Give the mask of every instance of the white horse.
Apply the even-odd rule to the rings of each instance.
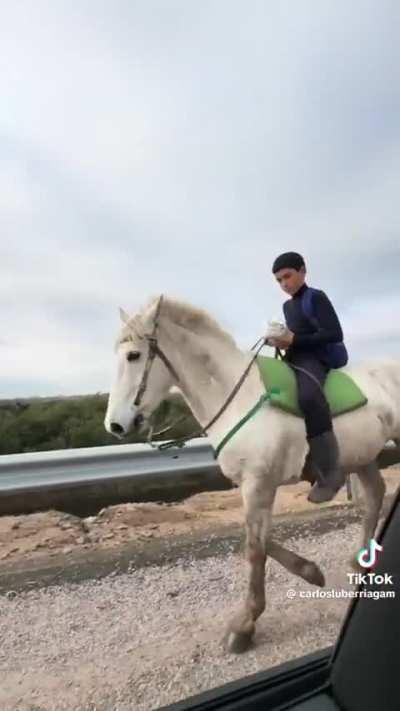
[[[121,309],[122,328],[116,345],[117,369],[115,381],[111,389],[104,423],[107,431],[122,439],[133,428],[140,429],[174,384],[178,386],[187,404],[202,427],[206,426],[226,400],[254,354],[240,350],[232,338],[204,311],[168,297],[152,299],[136,316],[130,317]],[[306,459],[308,451],[304,419],[271,406],[267,403],[237,431],[218,455],[218,462],[225,476],[240,487],[244,510],[246,538],[246,556],[250,566],[248,595],[240,610],[229,623],[225,638],[228,650],[238,652],[248,648],[255,630],[255,622],[265,609],[265,565],[268,554],[293,573],[313,584],[324,586],[324,577],[318,566],[279,545],[270,538],[272,513],[277,487],[292,477],[300,479],[307,466]],[[362,530],[361,546],[366,547],[376,529],[385,491],[385,485],[376,460],[388,440],[400,438],[400,361],[387,360],[342,368],[354,379],[368,399],[368,403],[356,410],[334,417],[333,425],[340,449],[340,464],[346,474],[357,473],[364,492],[365,508]],[[255,404],[266,391],[255,363],[234,398],[207,432],[210,443],[215,449],[226,434]]]

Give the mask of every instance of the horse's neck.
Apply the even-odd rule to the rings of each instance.
[[[201,336],[170,322],[164,334],[164,339],[169,358],[176,369],[181,381],[180,386],[183,397],[201,426],[205,426],[217,412],[224,403],[247,366],[251,356],[243,352],[233,344],[214,333],[207,336]],[[248,376],[230,408],[235,410],[253,404],[259,380],[254,381],[254,374]]]

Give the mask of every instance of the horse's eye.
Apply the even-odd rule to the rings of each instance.
[[[130,351],[127,355],[127,360],[130,362],[136,360],[140,357],[140,352],[138,351]]]

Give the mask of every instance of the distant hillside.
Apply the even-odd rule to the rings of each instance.
[[[68,396],[67,395],[61,396],[37,396],[29,398],[0,398],[0,407],[2,406],[24,404],[30,404],[38,402],[43,403],[58,401],[73,400],[80,400],[84,399],[88,397],[93,397],[93,394],[79,394]],[[109,393],[102,393],[100,392],[95,395],[107,398]]]
[[[118,445],[119,441],[105,431],[104,420],[107,405],[108,393],[98,393],[94,395],[82,395],[59,397],[0,399],[0,454],[6,454],[97,446]],[[154,432],[172,424],[181,417],[185,415],[185,421],[157,439],[168,439],[188,435],[199,427],[179,393],[173,392],[161,403],[154,415]],[[140,436],[133,434],[120,444],[146,441],[146,432]]]

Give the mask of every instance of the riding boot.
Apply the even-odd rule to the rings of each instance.
[[[320,435],[308,439],[310,448],[311,458],[317,472],[317,481],[313,486],[307,498],[311,503],[321,503],[332,500],[345,482],[345,476],[339,465],[339,449],[336,437],[332,429]]]

